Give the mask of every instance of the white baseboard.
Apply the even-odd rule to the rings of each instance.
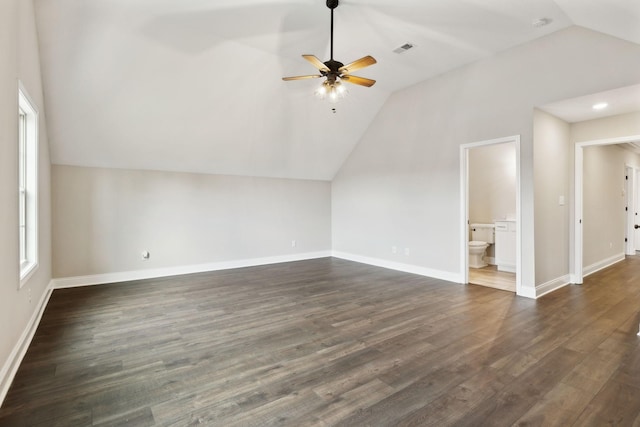
[[[567,274],[540,285],[536,286],[536,298],[540,297],[577,281],[575,275],[571,275]],[[583,268],[583,277],[587,276],[608,267],[624,260],[626,255],[624,253],[620,253],[608,258]]]
[[[613,256],[590,265],[583,268],[583,278],[598,271],[624,260],[625,256],[624,252]]]
[[[335,251],[331,254],[334,257],[356,262],[414,274],[461,284],[463,280],[458,273],[454,273],[431,269],[423,267],[375,258]]]
[[[218,262],[185,266],[181,266],[152,269],[79,276],[53,279],[53,283],[54,289],[59,289],[122,282],[171,276],[231,269],[264,265],[321,258],[330,257],[331,251],[314,252],[268,257]]]
[[[530,286],[523,286],[525,285],[521,286],[519,290],[517,290],[516,295],[532,299],[536,299],[537,297],[536,293],[536,289]]]
[[[552,280],[537,286],[535,290],[536,298],[540,297],[563,287],[571,283],[570,277],[568,274]]]
[[[0,372],[0,407],[7,394],[22,361],[31,343],[53,290],[53,281],[50,281],[42,295],[38,303],[37,308],[32,315],[28,323],[18,341],[15,345]]]

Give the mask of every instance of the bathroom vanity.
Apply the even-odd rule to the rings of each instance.
[[[495,221],[495,262],[499,271],[516,272],[516,221]]]

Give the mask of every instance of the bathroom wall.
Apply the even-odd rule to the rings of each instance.
[[[474,148],[469,151],[469,217],[471,222],[484,223],[492,223],[496,220],[509,219],[514,219],[516,214],[516,157],[515,146],[512,142]]]
[[[516,215],[516,158],[515,143],[504,143],[479,147],[469,150],[469,215],[470,223],[492,223],[496,220],[507,219],[514,219]],[[495,253],[493,244],[487,250],[487,256],[493,258]]]

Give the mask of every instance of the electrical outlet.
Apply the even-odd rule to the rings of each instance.
[[[405,248],[404,250],[404,254],[407,256],[411,255],[410,254],[410,250],[409,248]]]
[[[27,293],[28,291],[28,300],[30,304],[32,301],[32,293],[31,288],[28,288]]]
[[[391,251],[393,254],[397,254],[397,248],[396,246],[392,246]]]
[[[292,240],[291,243],[291,247],[294,248],[295,248],[297,244],[296,240]]]

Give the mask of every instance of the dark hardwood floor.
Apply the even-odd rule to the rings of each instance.
[[[640,257],[634,257],[586,278],[584,286],[568,286],[535,301],[477,285],[464,286],[331,258],[160,279],[54,291],[33,341],[0,412],[1,426],[269,426],[276,425],[299,426],[506,426],[511,425],[640,426],[640,339],[637,335],[640,309]]]

